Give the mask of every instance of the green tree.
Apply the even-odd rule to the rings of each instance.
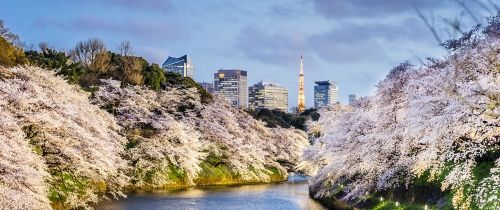
[[[144,76],[143,72],[148,66],[148,62],[141,57],[134,56],[132,50],[132,44],[128,41],[122,41],[118,47],[116,53],[111,53],[110,70],[113,72],[110,72],[110,76],[120,81],[122,86],[130,85],[142,85],[144,82]]]
[[[205,104],[207,104],[213,101],[213,99],[212,95],[208,92],[190,77],[184,77],[179,74],[170,72],[165,72],[166,81],[165,84],[166,86],[170,86],[188,88],[196,88],[199,94],[200,94],[201,102]]]
[[[40,51],[31,50],[25,52],[26,57],[31,65],[35,65],[47,69],[56,70],[58,75],[62,75],[67,78],[70,83],[74,84],[78,84],[81,76],[84,74],[84,69],[77,64],[79,63],[74,63],[66,53],[62,51],[58,51],[49,47],[46,43],[39,43]]]
[[[292,127],[303,130],[306,130],[306,126],[305,124],[308,119],[315,121],[319,120],[319,115],[316,109],[312,108],[306,110],[300,114],[294,113],[290,113],[284,112],[278,109],[268,110],[269,109],[249,110],[246,111],[251,114],[254,118],[259,119],[267,123],[266,127],[279,127],[288,128]]]
[[[85,70],[79,79],[79,84],[84,87],[88,87],[93,86],[99,84],[99,80],[105,75],[110,68],[111,53],[107,51],[106,47],[103,41],[99,39],[94,38],[83,41],[78,42],[75,47],[70,53],[72,60]]]
[[[122,86],[129,85],[127,84],[138,85],[142,85],[143,83],[143,73],[142,75],[143,66],[147,66],[147,62],[143,59],[138,57],[130,56],[120,56],[118,59],[118,71],[119,75],[118,79],[122,82]]]
[[[3,66],[9,67],[17,65],[26,63],[26,60],[19,39],[18,35],[14,34],[6,27],[5,28],[4,22],[0,19],[0,65]]]
[[[160,89],[162,84],[165,83],[166,79],[163,68],[160,68],[158,64],[153,64],[148,66],[143,70],[144,84],[145,85],[151,88],[151,89],[158,90]]]
[[[4,38],[4,39],[12,45],[16,47],[21,48],[22,46],[18,35],[11,32],[10,31],[4,24],[4,23],[1,19],[0,21],[0,37]]]
[[[0,37],[0,65],[3,66],[9,67],[17,65],[26,63],[26,59],[23,50],[20,48],[15,46],[2,37]]]

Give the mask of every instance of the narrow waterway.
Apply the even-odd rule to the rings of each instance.
[[[308,189],[308,181],[306,177],[292,174],[287,182],[268,184],[245,185],[235,186],[220,186],[198,187],[180,190],[159,191],[151,192],[144,192],[129,194],[127,198],[123,199],[103,202],[95,206],[95,209],[112,210],[120,209],[131,210],[147,209],[148,210],[171,209],[179,210],[188,209],[249,209],[253,210],[262,209],[270,210],[277,209],[303,209],[318,210],[325,209],[317,202],[309,198]]]

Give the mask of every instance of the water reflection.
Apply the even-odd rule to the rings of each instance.
[[[101,203],[94,208],[98,209],[109,210],[122,209],[126,210],[145,209],[157,210],[162,209],[237,209],[304,209],[319,210],[324,209],[319,203],[309,198],[308,191],[308,181],[306,177],[295,175],[291,175],[288,182],[273,184],[243,185],[239,186],[219,186],[199,187],[180,190],[175,190],[148,192],[144,192],[129,194],[127,199],[123,199],[116,201],[109,201]]]

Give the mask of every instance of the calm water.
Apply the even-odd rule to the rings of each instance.
[[[121,209],[131,210],[142,209],[148,210],[169,209],[249,209],[253,210],[262,209],[307,209],[316,210],[325,209],[317,202],[309,198],[308,191],[308,182],[306,178],[298,175],[291,175],[288,182],[273,184],[246,185],[238,186],[227,186],[199,187],[181,190],[169,191],[147,192],[129,194],[127,198],[114,201],[109,201],[101,203],[94,208],[97,209],[110,210]]]

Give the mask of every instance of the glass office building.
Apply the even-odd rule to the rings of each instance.
[[[338,85],[336,82],[332,82],[327,80],[328,81],[318,81],[314,82],[317,84],[314,88],[314,106],[318,108],[321,107],[325,106],[329,106],[333,104],[338,102]]]
[[[189,77],[194,79],[194,66],[191,60],[192,59],[189,59],[187,55],[178,58],[172,57],[169,56],[165,62],[163,63],[162,67],[165,71],[170,72],[176,73],[181,75],[184,77]]]

